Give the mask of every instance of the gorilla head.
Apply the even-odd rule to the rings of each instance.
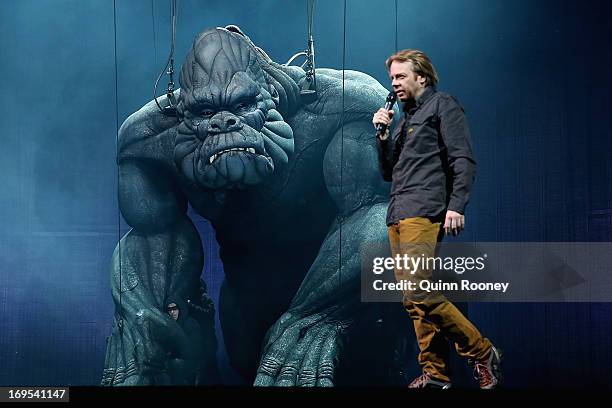
[[[222,27],[203,32],[197,36],[182,66],[180,77],[181,90],[177,108],[179,115],[183,120],[179,126],[174,152],[174,159],[181,172],[191,181],[203,187],[216,189],[239,188],[260,183],[270,176],[279,165],[287,164],[294,148],[293,131],[280,114],[287,105],[288,93],[276,78],[272,71],[279,71],[279,66],[270,61],[238,29],[231,31]]]

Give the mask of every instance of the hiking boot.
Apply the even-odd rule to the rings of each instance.
[[[429,373],[424,373],[411,382],[408,386],[408,388],[414,388],[437,389],[448,389],[451,387],[451,383],[432,377]]]
[[[492,346],[490,354],[486,359],[478,361],[472,361],[474,368],[474,378],[479,381],[480,389],[493,389],[500,385],[502,379],[501,376],[501,365],[502,353],[496,348]]]

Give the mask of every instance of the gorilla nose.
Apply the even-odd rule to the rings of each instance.
[[[208,133],[222,133],[239,130],[243,128],[240,118],[230,113],[226,112],[220,112],[214,116],[209,120],[208,129]]]

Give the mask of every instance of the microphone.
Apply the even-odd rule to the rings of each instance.
[[[391,110],[396,100],[396,96],[395,92],[391,91],[386,98],[386,101],[384,107],[385,110]],[[376,125],[376,136],[379,137],[386,132],[387,125],[380,123]]]

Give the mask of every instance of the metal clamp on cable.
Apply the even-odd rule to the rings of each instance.
[[[174,117],[178,116],[176,107],[177,103],[174,94],[174,55],[176,39],[176,24],[177,16],[176,7],[176,0],[171,0],[171,47],[169,56],[164,68],[160,73],[154,85],[154,100],[159,109],[164,115]],[[157,94],[157,87],[161,78],[164,73],[168,74],[169,78],[166,95],[168,103],[168,106],[162,107],[158,101]],[[165,71],[167,67],[169,71]]]
[[[317,96],[316,84],[315,63],[314,40],[313,41],[312,29],[314,10],[314,0],[308,0],[307,6],[308,24],[308,49],[302,53],[306,55],[305,70],[306,76],[300,80],[298,84],[302,101],[306,104],[310,103],[316,100]]]
[[[316,92],[316,77],[315,72],[314,49],[314,42],[311,34],[308,40],[308,48],[306,51],[306,75],[299,83],[300,93],[302,100],[306,103],[310,103],[316,100],[317,95]]]

